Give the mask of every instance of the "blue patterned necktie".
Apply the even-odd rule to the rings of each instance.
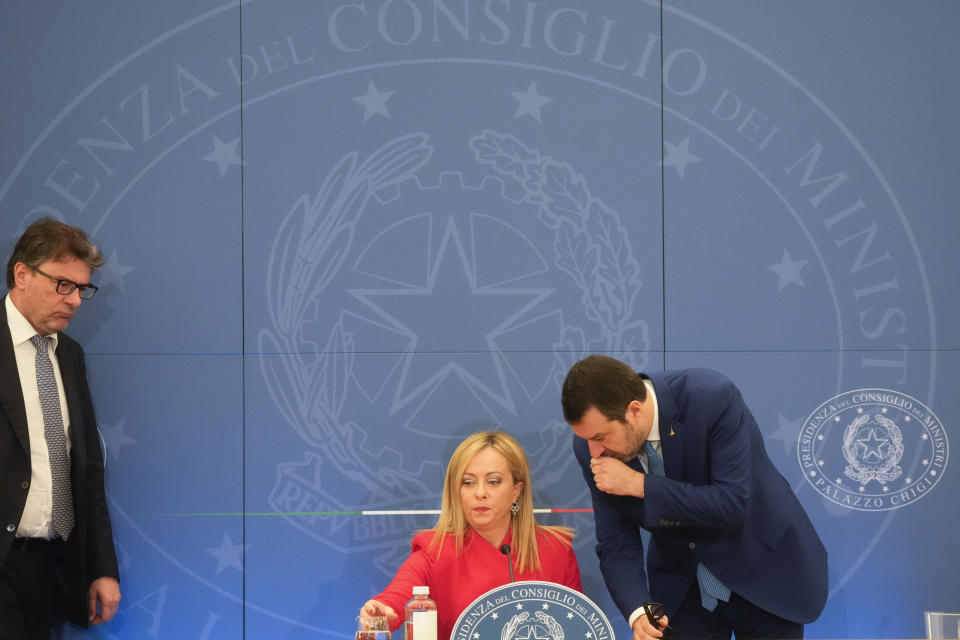
[[[698,563],[697,570],[697,577],[701,595],[701,603],[704,608],[711,612],[716,609],[719,599],[728,603],[731,593],[730,589],[721,583],[702,563]],[[649,473],[656,476],[665,476],[665,471],[663,459],[653,446],[652,442],[648,440],[644,445],[644,450],[647,456]]]
[[[45,437],[48,450],[52,479],[53,524],[56,532],[64,541],[68,539],[74,525],[70,469],[70,462],[67,454],[66,441],[57,385],[48,351],[49,336],[34,335],[31,340],[37,350],[35,364],[38,388],[43,418]]]
[[[644,449],[647,456],[648,464],[648,471],[651,475],[660,476],[665,476],[665,469],[663,460],[661,456],[656,450],[650,440],[647,440],[644,445]]]

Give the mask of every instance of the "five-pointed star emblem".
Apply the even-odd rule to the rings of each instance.
[[[386,104],[395,92],[393,91],[378,91],[376,87],[372,81],[368,81],[368,85],[366,93],[362,95],[354,97],[353,100],[364,107],[363,122],[367,122],[373,115],[380,115],[390,119],[390,114]]]
[[[203,159],[217,164],[221,179],[224,176],[231,165],[246,165],[238,153],[240,142],[239,137],[225,143],[217,136],[213,133],[212,138],[214,147],[213,151],[206,155]]]
[[[663,159],[657,166],[671,167],[675,168],[679,177],[684,178],[687,165],[700,162],[700,158],[691,153],[689,150],[690,139],[688,137],[678,144],[671,143],[670,141],[664,140],[664,146],[665,154]]]
[[[804,260],[796,260],[792,259],[788,251],[784,248],[780,264],[768,265],[766,268],[774,273],[778,276],[778,291],[782,289],[789,284],[796,284],[802,287],[806,285],[801,276],[800,271],[807,265],[808,261]]]
[[[884,453],[883,449],[889,445],[890,440],[887,438],[882,438],[878,437],[876,429],[870,429],[866,438],[859,438],[855,441],[862,447],[864,459],[869,462],[876,462],[884,459]]]
[[[514,115],[514,120],[528,114],[538,122],[542,122],[540,110],[542,106],[552,101],[554,99],[539,94],[535,82],[531,82],[525,93],[516,91],[511,92],[518,103],[517,109]]]
[[[407,355],[403,361],[392,410],[397,411],[412,401],[432,392],[449,377],[457,378],[479,399],[489,399],[512,411],[514,403],[496,340],[524,319],[525,315],[551,293],[549,289],[479,285],[476,274],[476,251],[469,251],[452,217],[442,232],[437,251],[430,264],[424,286],[354,290],[350,293],[393,330],[407,339]],[[480,327],[480,331],[467,333],[460,331],[464,327]],[[458,345],[456,351],[449,347],[454,337]]]
[[[122,264],[119,260],[116,250],[113,250],[103,266],[98,269],[98,273],[97,286],[101,288],[111,285],[115,286],[123,293],[125,293],[123,277],[135,269],[135,268]]]
[[[250,549],[250,545],[234,545],[228,532],[224,532],[222,541],[220,546],[206,549],[206,551],[217,559],[217,566],[216,573],[219,574],[225,569],[229,567],[234,568],[242,572],[243,568],[242,557],[246,550]]]

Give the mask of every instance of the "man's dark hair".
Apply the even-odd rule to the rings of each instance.
[[[628,404],[635,400],[644,402],[646,393],[643,377],[626,364],[611,357],[600,355],[592,355],[574,364],[568,373],[562,387],[561,402],[565,420],[570,424],[579,423],[590,407],[595,407],[609,420],[624,422]]]
[[[14,267],[19,261],[33,269],[48,261],[57,261],[71,256],[85,262],[92,270],[100,267],[104,262],[101,252],[88,238],[83,230],[48,217],[44,217],[31,224],[24,232],[18,241],[7,264],[6,279],[7,288],[12,290],[15,284],[14,275]]]

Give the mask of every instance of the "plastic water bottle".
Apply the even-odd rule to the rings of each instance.
[[[413,591],[413,597],[405,606],[404,640],[437,640],[437,604],[429,598],[429,586],[414,586]]]

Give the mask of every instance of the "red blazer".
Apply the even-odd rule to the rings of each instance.
[[[470,529],[465,537],[463,553],[458,554],[453,536],[447,535],[438,559],[436,550],[430,551],[429,547],[434,535],[432,531],[421,532],[413,538],[411,555],[404,561],[393,580],[383,592],[373,598],[393,608],[398,615],[391,626],[394,631],[402,625],[404,606],[411,599],[413,586],[430,586],[430,597],[438,604],[438,640],[448,640],[459,614],[477,597],[510,581],[507,559],[499,550]],[[537,532],[537,542],[541,565],[541,571],[519,571],[516,556],[513,556],[515,581],[536,580],[554,582],[582,592],[579,569],[573,549],[548,533]],[[511,534],[509,530],[501,544],[511,544]]]

